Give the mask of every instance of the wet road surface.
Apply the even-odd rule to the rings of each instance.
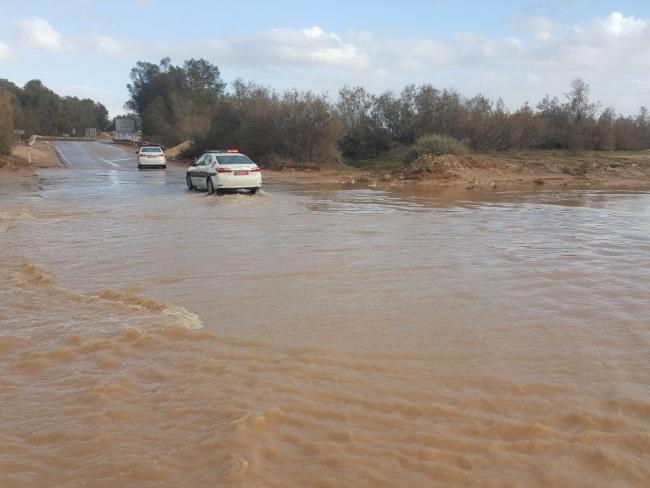
[[[592,191],[467,193],[450,199],[441,194],[376,191],[300,185],[267,185],[261,194],[218,197],[186,190],[182,170],[138,171],[124,150],[101,144],[58,143],[72,169],[40,172],[37,177],[3,177],[0,181],[0,426],[0,486],[572,486],[646,486],[650,475],[650,199],[649,193]]]
[[[69,168],[78,169],[132,169],[137,167],[137,159],[135,153],[135,149],[128,146],[115,145],[109,142],[90,142],[62,141],[55,141],[51,143],[55,148],[63,164]]]

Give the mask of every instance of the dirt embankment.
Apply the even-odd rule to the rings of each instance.
[[[27,145],[17,145],[12,148],[12,152],[10,156],[0,156],[0,170],[23,171],[29,171],[38,168],[56,168],[63,167],[59,159],[53,146],[48,143],[40,140],[31,146]]]
[[[329,169],[318,171],[299,171],[295,170],[265,171],[264,176],[267,181],[340,184],[358,186],[380,187],[410,185],[429,186],[453,186],[468,189],[529,187],[580,187],[587,186],[633,188],[650,188],[650,153],[597,153],[581,156],[573,156],[541,152],[540,153],[457,156],[423,156],[409,165],[387,171],[377,168],[358,170],[353,168]]]

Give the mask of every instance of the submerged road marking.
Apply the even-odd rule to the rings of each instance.
[[[119,167],[119,165],[109,160],[108,160],[101,158],[100,157],[101,161],[102,161],[115,167]]]

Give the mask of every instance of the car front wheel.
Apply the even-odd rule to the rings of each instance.
[[[187,174],[186,177],[186,181],[188,189],[189,190],[193,190],[194,188],[193,184],[191,180],[191,178],[189,174]]]

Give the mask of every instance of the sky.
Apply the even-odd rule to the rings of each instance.
[[[527,102],[534,106],[547,94],[563,98],[572,80],[579,76],[590,84],[593,98],[625,115],[637,113],[641,105],[650,105],[650,3],[646,0],[505,0],[501,1],[407,0],[396,2],[337,0],[316,3],[291,0],[260,1],[80,0],[38,1],[0,0],[0,76],[20,85],[37,78],[59,94],[94,98],[107,106],[112,117],[124,112],[130,70],[138,60],[156,62],[168,55],[179,65],[186,59],[202,57],[217,65],[225,82],[243,78],[282,90],[294,88],[328,94],[334,99],[342,85],[363,86],[376,93],[388,90],[398,92],[409,83],[429,83],[439,88],[456,89],[466,96],[481,94],[493,99],[501,97],[512,111]]]

